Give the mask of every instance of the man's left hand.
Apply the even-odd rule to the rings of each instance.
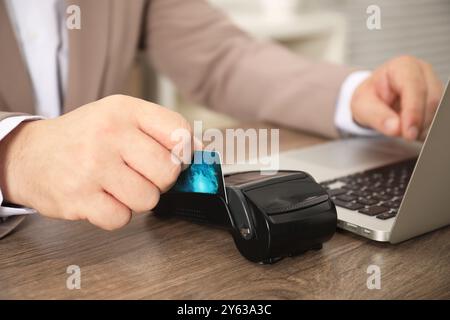
[[[429,128],[443,92],[443,85],[434,72],[430,64],[416,58],[408,56],[403,56],[391,60],[378,68],[356,89],[351,102],[351,108],[354,120],[360,125],[372,128],[388,136],[398,136],[410,140],[423,139]]]

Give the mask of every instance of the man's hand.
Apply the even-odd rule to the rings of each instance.
[[[388,136],[400,136],[409,140],[415,140],[419,138],[424,138],[431,123],[443,91],[443,85],[434,72],[430,64],[412,57],[404,56],[389,61],[374,71],[372,75],[357,88],[352,98],[351,107],[354,120],[361,125],[375,129]]]
[[[181,170],[181,161],[170,152],[179,141],[172,141],[172,132],[181,128],[190,133],[190,127],[187,121],[178,114],[160,106],[134,98],[123,96],[111,96],[79,108],[72,112],[55,119],[29,122],[23,124],[9,135],[0,144],[0,186],[7,201],[36,209],[42,214],[51,217],[71,220],[86,219],[95,225],[108,230],[116,229],[128,223],[131,217],[131,212],[143,212],[154,208],[159,200],[160,193],[168,190],[176,180]]]

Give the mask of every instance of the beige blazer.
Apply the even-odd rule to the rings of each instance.
[[[223,112],[245,119],[262,120],[327,136],[334,137],[338,135],[333,121],[337,97],[341,83],[350,72],[350,68],[311,61],[293,54],[274,44],[255,40],[237,28],[221,13],[202,0],[68,0],[66,4],[78,4],[81,9],[81,30],[69,30],[69,60],[68,85],[64,105],[64,113],[108,95],[123,92],[136,52],[142,50],[156,69],[170,78],[187,98]],[[0,120],[18,113],[34,114],[34,101],[32,85],[19,49],[3,0],[0,0]]]

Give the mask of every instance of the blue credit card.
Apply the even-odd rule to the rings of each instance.
[[[213,194],[221,196],[225,201],[227,200],[226,195],[224,181],[221,164],[220,154],[214,151],[195,151],[192,163],[189,167],[182,172],[174,185],[169,192],[183,192]]]

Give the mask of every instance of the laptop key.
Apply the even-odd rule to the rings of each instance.
[[[377,193],[382,192],[386,189],[383,187],[370,187],[369,190],[374,193]]]
[[[337,197],[337,199],[345,202],[349,202],[357,199],[357,197],[350,195],[349,195],[345,194],[347,195],[342,195]]]
[[[391,209],[389,212],[390,214],[397,215],[398,211],[398,209]]]
[[[366,215],[373,216],[381,214],[389,211],[389,208],[388,208],[381,206],[373,206],[371,207],[365,208],[358,211],[359,212]]]
[[[340,188],[339,189],[335,189],[327,190],[328,193],[330,197],[337,196],[343,194],[347,192],[347,190]]]
[[[365,205],[374,205],[378,203],[379,201],[372,199],[361,198],[356,201],[359,203]]]
[[[383,206],[390,207],[388,208],[398,209],[400,206],[400,202],[396,201],[386,201],[388,202],[383,202]]]
[[[393,197],[389,195],[385,194],[377,194],[373,196],[373,199],[381,201],[387,201],[392,199]]]
[[[383,220],[385,220],[395,217],[395,214],[390,212],[384,212],[384,213],[377,215],[376,218]]]
[[[371,195],[371,193],[364,191],[358,190],[360,191],[351,191],[351,195],[357,196],[360,197],[367,197]]]
[[[389,191],[386,193],[393,197],[398,196],[400,196],[404,194],[404,191],[403,190],[395,189],[390,191]]]
[[[354,211],[358,210],[365,207],[364,206],[364,205],[358,203],[352,202],[348,202],[342,201],[335,199],[337,200],[333,200],[334,204],[337,206],[341,207]]]

